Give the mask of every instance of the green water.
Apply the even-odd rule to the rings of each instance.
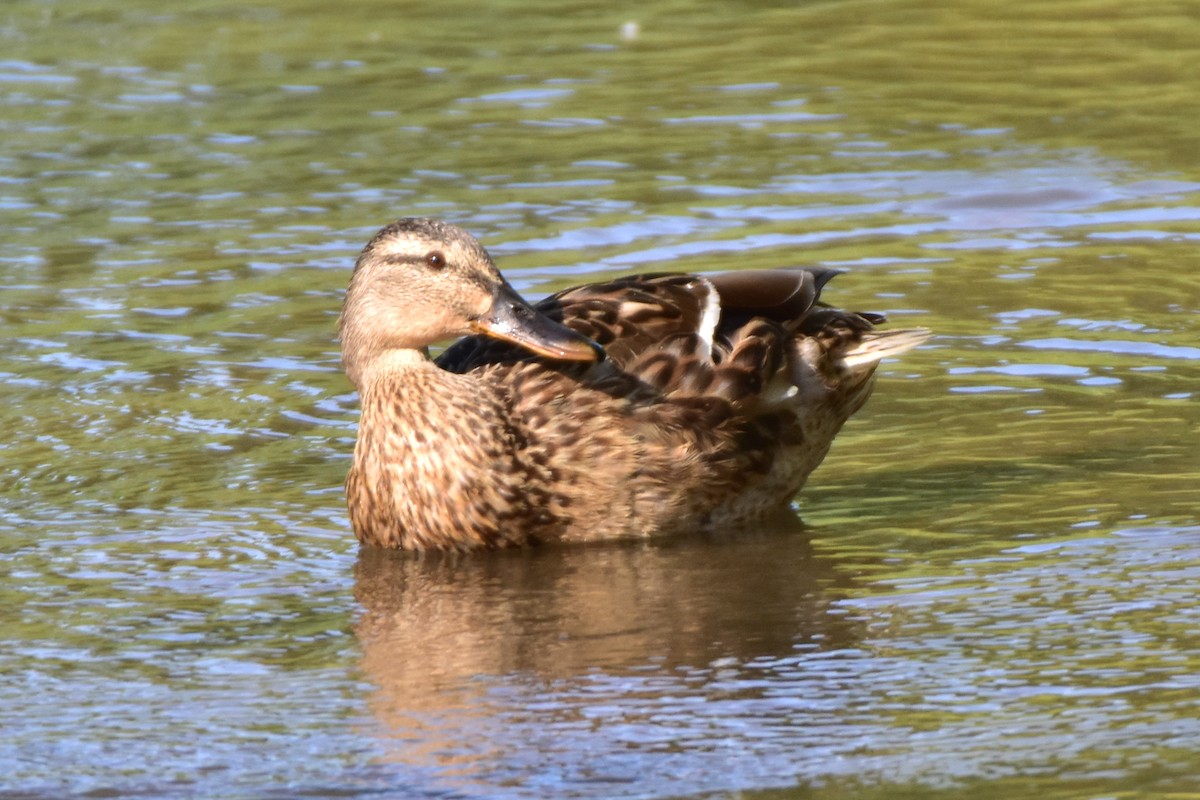
[[[943,797],[1195,797],[1200,778],[1200,511],[1200,286],[1193,250],[1200,235],[1200,13],[1185,3],[918,2],[534,4],[355,4],[9,0],[0,11],[0,610],[0,796],[287,797]],[[801,263],[843,267],[827,299],[935,329],[935,340],[882,370],[877,392],[797,500],[806,528],[628,547],[550,549],[455,560],[358,553],[339,489],[355,436],[356,398],[339,370],[333,325],[355,253],[383,222],[411,213],[445,217],[479,234],[519,289],[536,296],[585,279],[645,269],[723,270]]]

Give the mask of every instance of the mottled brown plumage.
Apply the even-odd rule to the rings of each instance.
[[[926,329],[876,331],[882,316],[837,310],[819,303],[820,290],[835,272],[818,269],[787,269],[702,276],[681,274],[642,275],[568,289],[530,307],[514,293],[477,241],[459,228],[429,219],[402,219],[382,229],[366,246],[356,264],[340,322],[344,365],[360,394],[363,415],[346,490],[353,529],[365,545],[411,549],[469,549],[525,545],[534,542],[606,540],[739,526],[777,511],[790,501],[823,458],[841,425],[867,400],[879,359],[906,351],[928,338]],[[457,336],[466,336],[431,362],[427,346]]]

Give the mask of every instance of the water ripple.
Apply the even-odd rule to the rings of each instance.
[[[1166,345],[1150,342],[1119,340],[1108,340],[1092,341],[1055,337],[1029,340],[1017,343],[1021,346],[1042,350],[1061,350],[1085,352],[1102,352],[1126,356],[1149,356],[1154,358],[1196,360],[1200,358],[1200,348],[1186,346]]]

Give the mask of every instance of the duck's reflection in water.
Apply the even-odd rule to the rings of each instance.
[[[831,611],[830,604],[846,581],[829,561],[814,557],[808,536],[794,520],[768,531],[721,540],[695,538],[644,545],[541,548],[458,557],[450,555],[425,556],[363,549],[356,566],[356,596],[366,610],[357,626],[366,674],[375,687],[370,708],[390,737],[388,759],[471,780],[494,780],[540,758],[536,750],[619,718],[625,725],[665,698],[691,687],[703,701],[713,681],[724,681],[743,664],[847,647],[861,637],[860,623]],[[727,688],[740,690],[736,678]]]

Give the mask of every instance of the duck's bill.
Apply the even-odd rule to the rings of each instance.
[[[503,284],[495,291],[491,312],[488,316],[472,321],[471,326],[476,332],[515,344],[544,357],[561,360],[580,361],[598,361],[604,358],[603,348],[591,340],[538,312],[527,303],[507,284]]]

